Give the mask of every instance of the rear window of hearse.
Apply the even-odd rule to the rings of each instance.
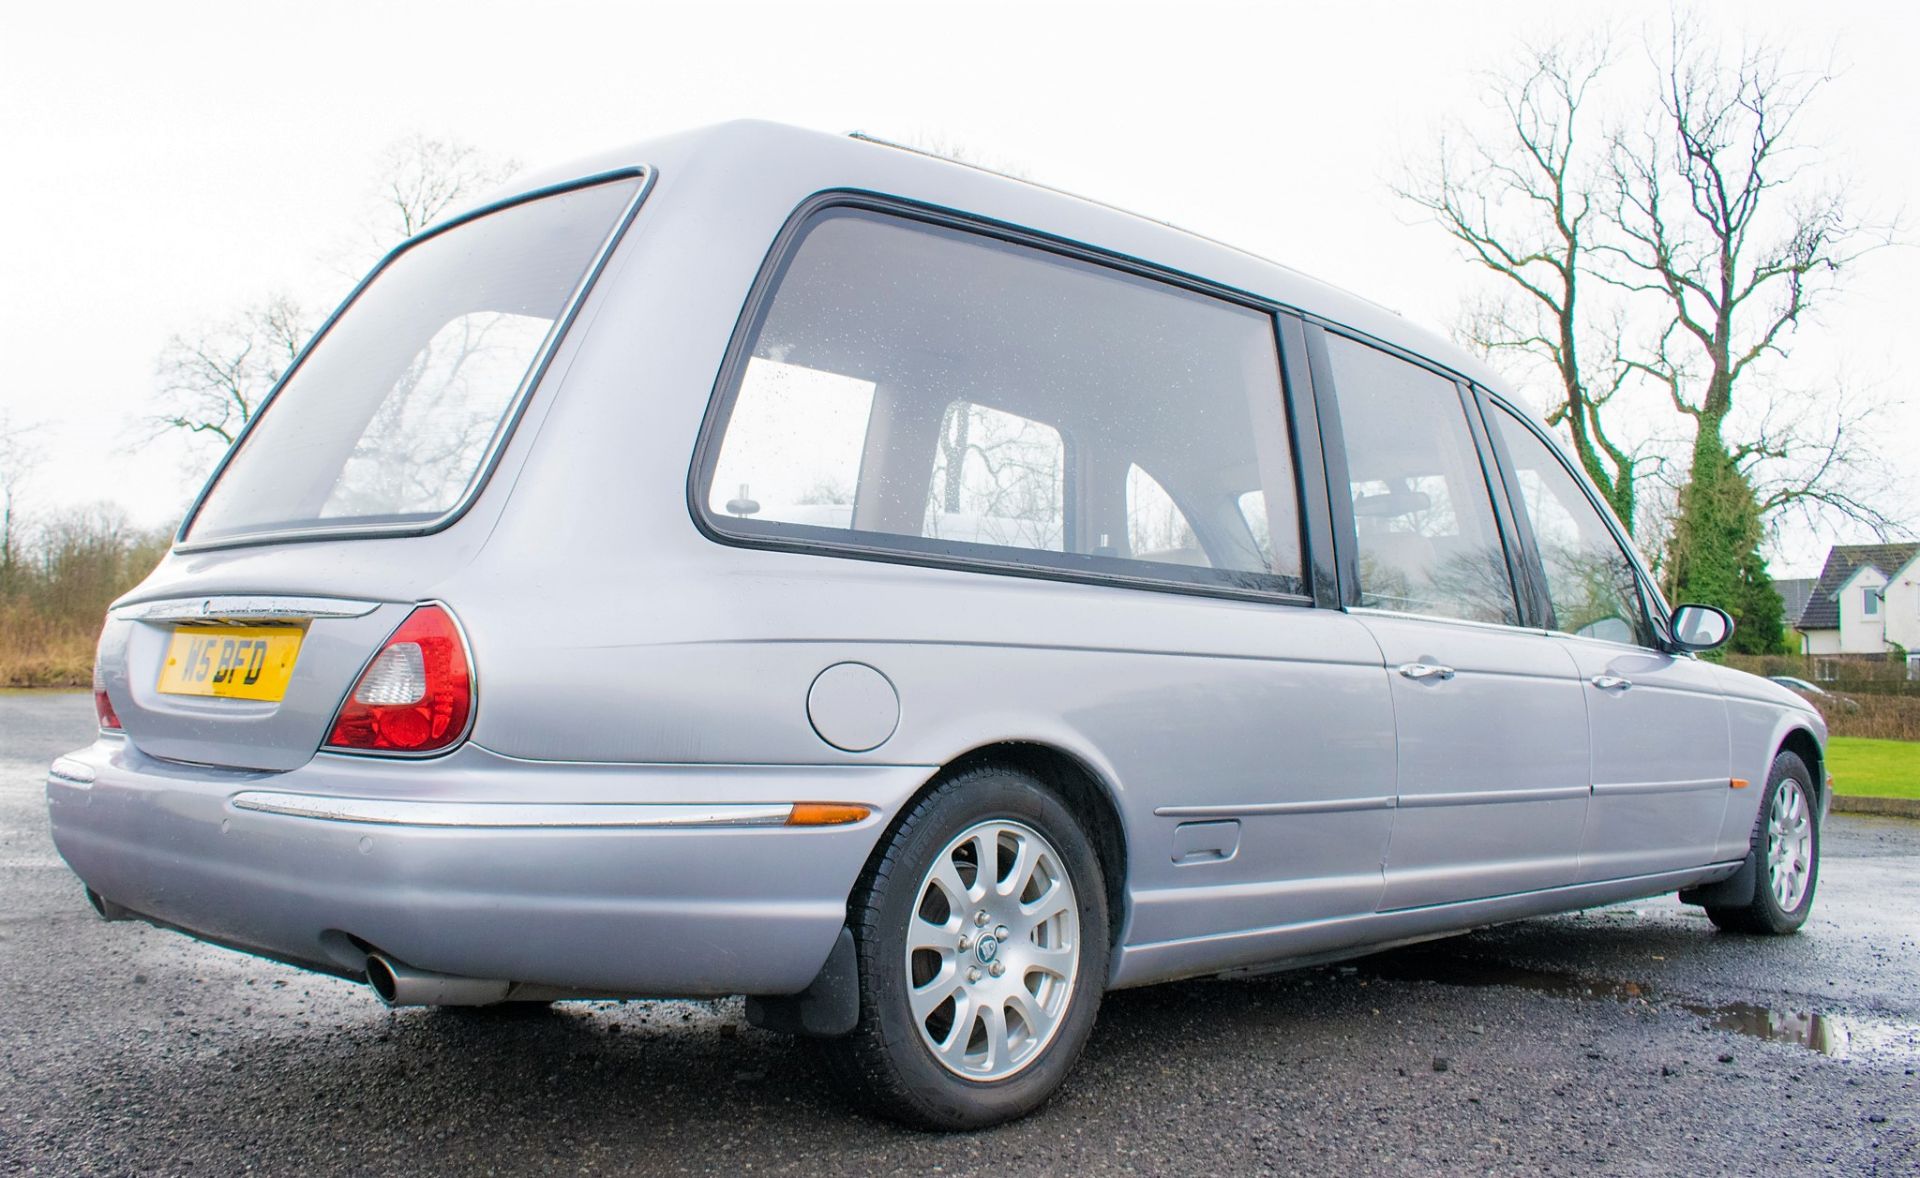
[[[404,528],[432,523],[454,511],[477,485],[560,321],[640,182],[636,179],[600,183],[507,206],[419,240],[390,259],[318,339],[248,430],[191,521],[189,542],[215,542],[288,532]]]

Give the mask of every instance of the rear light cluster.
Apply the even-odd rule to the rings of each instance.
[[[462,635],[450,614],[438,604],[419,605],[392,635],[368,665],[337,713],[326,745],[340,749],[415,753],[439,751],[454,745],[465,733],[473,705],[473,681],[469,654]]]
[[[102,731],[122,731],[122,724],[115,711],[105,685],[105,676],[101,665],[97,658],[94,666],[92,684],[94,701],[99,727]]]

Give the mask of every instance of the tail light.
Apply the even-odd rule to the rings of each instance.
[[[122,731],[122,724],[114,709],[105,686],[105,676],[97,657],[93,670],[92,684],[94,703],[99,726],[102,731]]]
[[[395,631],[365,669],[337,713],[326,745],[330,748],[399,753],[424,753],[446,749],[464,737],[473,706],[473,679],[469,653],[458,625],[441,605],[427,604],[418,606]]]

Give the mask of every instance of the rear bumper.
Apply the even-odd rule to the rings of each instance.
[[[54,843],[78,876],[108,903],[210,940],[348,976],[363,972],[367,945],[419,969],[598,993],[664,996],[793,993],[805,987],[824,963],[845,920],[846,899],[887,821],[932,771],[922,766],[755,766],[613,765],[517,761],[471,747],[434,761],[404,763],[326,754],[285,774],[233,771],[154,760],[119,738],[106,738],[57,762],[46,786]],[[784,804],[804,801],[855,802],[874,811],[858,824],[811,828],[774,825]]]

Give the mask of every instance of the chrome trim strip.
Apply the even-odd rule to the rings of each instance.
[[[1399,808],[1421,808],[1553,801],[1583,799],[1589,796],[1589,786],[1568,786],[1517,790],[1486,790],[1443,793],[1402,795],[1398,801]]]
[[[54,760],[48,770],[49,776],[70,785],[82,787],[92,786],[96,779],[95,771],[89,766],[71,757],[62,756]]]
[[[1374,616],[1383,618],[1425,622],[1518,634],[1543,635],[1547,632],[1538,627],[1528,626],[1515,623],[1495,623],[1469,619],[1419,613],[1386,608],[1354,605],[1345,607],[1345,612],[1363,617]]]
[[[623,828],[783,826],[794,809],[791,803],[585,803],[579,804],[415,801],[353,798],[247,790],[229,798],[235,808],[254,812],[329,821],[417,827],[542,828],[566,827]]]
[[[1394,809],[1397,800],[1392,796],[1266,803],[1171,806],[1156,807],[1155,816],[1177,818],[1220,818],[1250,816],[1319,814]]]
[[[1717,778],[1674,782],[1667,781],[1612,783],[1596,783],[1591,790],[1596,797],[1700,792],[1729,789],[1731,784],[1731,778]]]
[[[354,618],[364,616],[379,608],[380,602],[309,596],[212,595],[138,603],[114,608],[110,614],[117,620],[156,622],[211,622],[248,619],[273,619]]]

